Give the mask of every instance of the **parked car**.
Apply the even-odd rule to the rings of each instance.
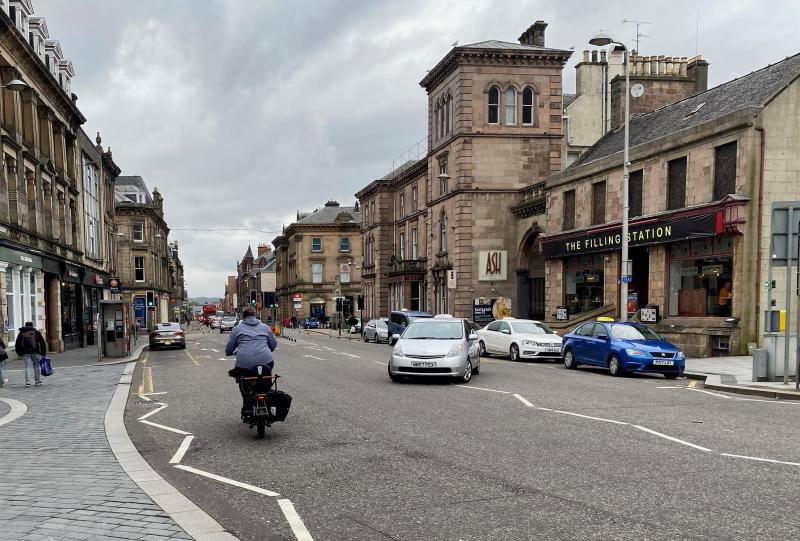
[[[165,322],[155,326],[149,336],[149,345],[151,350],[165,346],[176,346],[182,349],[186,348],[184,333],[179,324],[174,322]]]
[[[675,379],[683,373],[685,366],[685,357],[681,350],[660,336],[647,326],[638,323],[596,321],[585,323],[565,336],[562,347],[564,365],[571,370],[581,364],[607,367],[612,376],[619,376],[629,372],[649,372],[660,373],[669,379]]]
[[[302,327],[306,329],[318,329],[320,326],[320,321],[315,318],[311,317],[304,320],[302,324]]]
[[[224,316],[221,320],[219,327],[220,333],[224,333],[226,331],[230,332],[238,323],[237,317],[232,316]]]
[[[452,377],[463,383],[469,382],[473,375],[480,373],[480,358],[477,343],[477,335],[471,333],[465,319],[444,315],[438,315],[434,318],[419,318],[412,321],[401,335],[392,337],[396,341],[388,367],[388,373],[391,381],[397,381],[405,376]]]
[[[355,322],[357,323],[351,324],[349,331],[350,334],[360,334],[361,332],[361,323],[359,322]]]
[[[365,326],[362,335],[363,340],[366,342],[372,341],[376,343],[384,342],[389,343],[390,341],[390,337],[387,323],[389,319],[383,318],[381,319],[374,319],[369,321]]]
[[[389,335],[390,337],[396,334],[402,334],[406,327],[414,320],[422,318],[431,318],[434,316],[427,312],[403,310],[399,310],[390,312],[388,320]]]
[[[538,359],[561,360],[561,350],[562,338],[545,324],[540,321],[509,318],[494,321],[477,332],[481,356],[487,356],[492,354],[507,355],[513,361],[524,359]]]

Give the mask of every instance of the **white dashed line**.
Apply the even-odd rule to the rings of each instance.
[[[525,405],[532,408],[535,408],[534,404],[533,404],[519,394],[514,394],[513,396],[523,403]]]
[[[780,461],[772,459],[768,459],[764,458],[733,454],[725,453],[721,453],[722,456],[751,460],[755,461],[771,463],[778,464],[796,466],[800,466],[800,463],[784,461]]]
[[[701,451],[707,452],[711,452],[713,450],[670,436],[639,425],[630,425],[635,428],[651,434],[677,443],[697,449]]]
[[[281,495],[275,492],[252,485],[227,478],[208,472],[183,465],[179,464],[174,466],[179,469],[205,477],[227,484],[248,490],[271,497],[276,497]]]
[[[313,541],[312,537],[306,528],[302,520],[296,511],[290,500],[286,499],[279,499],[278,503],[294,534],[298,541]]]
[[[732,398],[732,397],[718,393],[717,393],[710,391],[700,389],[692,388],[688,388],[687,386],[687,390],[693,391],[715,396],[726,399],[728,399]]]
[[[155,403],[161,406],[157,408],[138,418],[139,421],[142,421],[153,415],[166,408],[168,404],[160,403]]]
[[[173,464],[179,464],[183,458],[189,447],[194,437],[193,435],[187,435],[184,439],[175,453],[168,463]]]
[[[610,419],[591,416],[572,412],[561,410],[549,410],[557,413],[564,414],[577,417],[604,422],[620,425],[629,425],[629,423]]]
[[[493,392],[503,394],[512,394],[511,392],[505,391],[492,389],[473,386],[463,385],[455,385],[458,387],[469,389],[484,391]]]
[[[146,420],[140,420],[139,422],[165,430],[175,433],[183,435],[190,435],[190,433],[177,429],[167,426],[156,423]]]

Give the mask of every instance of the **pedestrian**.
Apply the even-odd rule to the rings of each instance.
[[[6,350],[8,346],[0,336],[0,387],[3,387],[8,380],[5,376],[4,372],[5,366],[5,362],[8,357]]]
[[[292,329],[296,329],[297,327],[297,319],[295,315],[293,314],[291,317],[291,323]]]
[[[35,374],[35,385],[40,386],[42,383],[39,361],[40,357],[46,355],[47,351],[46,343],[40,331],[34,327],[32,322],[26,322],[24,326],[19,329],[15,344],[15,348],[18,355],[22,356],[25,364],[25,378],[27,387],[31,387],[31,373]]]
[[[730,281],[726,281],[723,287],[719,290],[718,301],[719,311],[719,315],[724,317],[731,315],[732,286],[732,284]]]

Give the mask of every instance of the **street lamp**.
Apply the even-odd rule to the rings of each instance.
[[[630,279],[630,270],[628,232],[629,228],[629,132],[630,113],[629,51],[626,46],[601,30],[590,39],[589,44],[597,46],[606,46],[612,44],[621,48],[624,52],[625,90],[625,105],[623,175],[623,192],[622,196],[623,206],[621,241],[621,266],[620,289],[620,321],[627,321],[628,314],[627,309],[628,285]]]
[[[4,85],[0,85],[0,87],[9,89],[14,92],[19,92],[29,88],[29,85],[23,81],[18,79],[15,79]]]

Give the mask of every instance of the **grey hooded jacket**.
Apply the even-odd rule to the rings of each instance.
[[[277,348],[277,339],[269,327],[253,316],[248,316],[242,320],[232,330],[224,352],[228,357],[238,350],[236,366],[245,369],[250,369],[260,365],[273,366],[273,357],[272,352]]]

